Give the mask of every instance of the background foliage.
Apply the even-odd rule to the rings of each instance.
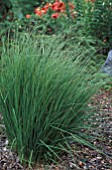
[[[73,2],[75,5],[75,11],[77,12],[77,16],[74,20],[72,26],[74,23],[74,30],[72,31],[76,31],[76,27],[75,23],[80,21],[83,25],[83,26],[79,28],[84,31],[82,32],[86,35],[90,35],[97,39],[98,41],[98,39],[105,42],[105,46],[111,48],[112,42],[112,5],[111,0],[98,0],[93,2],[84,0],[79,1],[75,0],[70,2]],[[26,22],[24,23],[25,15],[28,14],[34,14],[34,8],[37,7],[38,7],[46,3],[46,1],[33,0],[35,1],[17,0],[19,1],[10,0],[12,4],[12,8],[14,13],[15,18],[20,20],[21,19],[25,26]],[[29,20],[29,26],[32,26],[32,24],[38,26],[41,24],[48,26],[48,23],[46,24],[50,18],[46,16],[47,17],[39,19],[38,17],[32,18],[32,20]],[[70,23],[66,21],[64,21],[60,19],[56,22],[52,23],[52,20],[49,21],[50,27],[53,27],[55,24],[57,28],[60,28],[60,24],[63,25],[62,30],[59,31],[62,31],[64,26],[66,27],[67,24],[71,25],[70,24]],[[8,5],[9,2],[10,1],[6,1]],[[55,29],[55,34],[57,30]],[[6,26],[5,24],[4,28]]]

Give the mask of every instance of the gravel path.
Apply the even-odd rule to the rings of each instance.
[[[94,105],[96,108],[96,112],[93,118],[93,123],[96,127],[95,129],[89,130],[89,133],[93,135],[95,137],[92,141],[93,145],[100,148],[105,154],[105,155],[93,150],[86,146],[77,144],[76,143],[77,147],[76,151],[74,148],[74,144],[70,144],[74,151],[75,150],[72,156],[68,154],[69,155],[63,155],[62,158],[64,163],[60,162],[59,165],[51,165],[46,167],[46,170],[97,170],[112,170],[112,92],[100,92],[102,93],[97,96],[95,96],[93,102],[89,105]],[[27,170],[30,168],[26,168],[22,166],[16,153],[11,152],[8,148],[8,141],[4,133],[4,128],[3,124],[0,123],[0,170]],[[33,168],[33,170],[44,170],[43,165]],[[0,115],[0,119],[2,119],[1,113]]]

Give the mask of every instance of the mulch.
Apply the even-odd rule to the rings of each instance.
[[[52,164],[48,166],[46,166],[46,170],[112,170],[112,94],[111,90],[106,92],[105,91],[101,91],[98,95],[94,96],[92,103],[88,104],[91,106],[89,107],[94,106],[95,112],[94,116],[92,117],[92,121],[91,121],[96,128],[90,129],[86,132],[94,136],[94,138],[90,139],[90,140],[94,146],[95,147],[99,148],[103,153],[96,151],[91,148],[81,144],[75,143],[71,143],[71,147],[73,151],[72,154],[64,155],[63,153],[62,158],[63,162],[59,162],[59,164],[57,165]],[[23,167],[23,166],[20,162],[18,155],[14,152],[11,151],[8,146],[8,140],[4,132],[5,128],[3,124],[0,124],[0,170],[29,170],[30,168]],[[39,166],[37,166],[32,170],[44,170],[43,164]],[[2,119],[1,113],[0,115],[0,119]]]

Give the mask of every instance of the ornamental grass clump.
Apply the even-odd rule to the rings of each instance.
[[[86,111],[87,104],[92,96],[102,84],[102,79],[98,73],[92,75],[91,70],[87,71],[89,63],[85,60],[80,64],[81,59],[74,50],[74,54],[76,58],[74,62],[69,58],[73,58],[68,51],[66,48],[62,50],[64,44],[61,40],[54,36],[45,38],[46,37],[32,38],[25,37],[19,38],[19,35],[17,39],[12,41],[9,46],[3,48],[1,59],[0,86],[0,97],[5,111],[2,114],[6,129],[6,132],[9,142],[22,158],[31,161],[50,160],[54,160],[59,157],[60,153],[65,150],[66,152],[67,142],[74,141],[83,142],[83,134],[79,131],[85,126],[84,119],[88,118]]]

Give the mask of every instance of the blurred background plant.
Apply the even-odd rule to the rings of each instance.
[[[39,28],[39,32],[40,34],[40,27],[44,27],[44,31],[48,26],[48,31],[47,33],[53,34],[58,32],[58,28],[61,33],[63,32],[61,31],[67,28],[69,33],[69,27],[72,23],[72,27],[74,24],[74,30],[71,31],[75,34],[78,29],[82,30],[84,36],[91,36],[96,39],[96,48],[97,46],[99,50],[100,49],[100,45],[103,49],[105,48],[109,49],[112,45],[112,4],[111,0],[99,0],[95,1],[91,0],[85,0],[77,1],[79,0],[70,1],[56,1],[58,2],[47,0],[49,1],[36,0],[32,1],[20,0],[16,1],[12,0],[5,0],[6,5],[4,10],[4,5],[2,5],[2,7],[1,14],[3,10],[4,11],[8,14],[7,16],[11,19],[7,19],[11,21],[12,21],[12,18],[9,17],[9,14],[17,21],[21,31],[26,29],[26,31],[32,31],[35,26]],[[53,16],[53,11],[49,10],[47,13],[45,10],[47,8],[47,4],[54,4],[59,3],[61,2],[61,6],[59,4],[58,7],[63,7],[65,6],[62,4],[66,4],[67,16],[67,18],[63,16],[59,17],[60,15],[59,8],[57,11],[55,4],[53,9],[55,14]],[[72,21],[70,16],[71,14],[69,6],[73,9],[72,16],[73,14]],[[76,22],[84,23],[83,24],[81,28],[81,25],[77,28]],[[5,17],[0,24],[4,22],[5,20],[7,21],[6,17]],[[13,24],[14,25],[15,25],[15,21],[13,19]],[[6,28],[6,24],[5,23],[4,28]],[[4,4],[2,0],[1,1],[1,3]],[[9,12],[9,8],[11,10],[10,13]],[[8,9],[8,13],[7,13],[7,9]],[[52,14],[52,18],[51,20],[51,16]],[[41,15],[41,17],[38,16]],[[27,20],[25,18],[26,16]],[[13,9],[13,14],[12,12]]]
[[[0,0],[0,22],[5,21],[3,20],[7,20],[12,21],[13,17],[13,13],[11,12],[12,6],[11,2],[9,1],[11,0]]]
[[[74,1],[52,1],[54,2],[48,1],[49,2],[43,1],[30,1],[18,0],[20,1],[9,0],[12,4],[14,19],[10,21],[6,19],[0,23],[1,25],[1,37],[7,39],[8,36],[12,37],[16,31],[27,34],[28,33],[36,33],[35,35],[43,34],[52,35],[57,35],[61,34],[63,36],[73,42],[73,49],[75,43],[79,43],[83,47],[85,46],[96,49],[96,55],[94,52],[94,58],[91,59],[97,63],[92,65],[94,65],[96,69],[100,67],[106,57],[101,54],[107,54],[111,45],[111,31],[112,23],[111,14],[112,16],[111,9],[111,1],[109,0],[105,2],[105,0],[92,1],[82,0],[80,2],[76,0]],[[98,56],[97,53],[101,53]],[[70,13],[70,15],[67,14]]]
[[[90,35],[96,39],[97,41],[96,47],[98,45],[99,50],[102,47],[106,49],[107,47],[107,51],[103,53],[107,53],[110,48],[112,48],[112,4],[111,0],[96,0],[92,1],[85,0],[85,5],[81,6],[81,9],[80,9],[82,16],[78,16],[80,20],[84,20],[85,26],[84,24],[84,28],[85,34]],[[99,40],[100,42],[100,43],[98,42]],[[79,4],[78,6],[80,6]],[[81,10],[82,8],[82,12]]]

